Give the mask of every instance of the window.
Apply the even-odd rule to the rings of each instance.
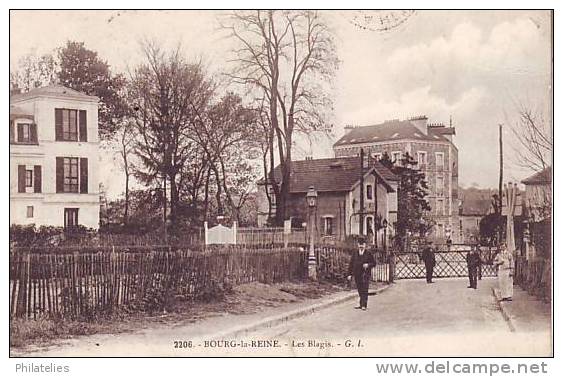
[[[443,238],[444,236],[444,228],[443,224],[439,223],[437,225],[437,235],[439,238]]]
[[[333,218],[331,217],[324,217],[324,234],[327,235],[333,235]]]
[[[373,200],[373,186],[368,184],[367,186],[366,184],[366,199],[369,200]]]
[[[72,228],[78,226],[78,208],[65,208],[64,211],[64,227],[68,229],[68,228]]]
[[[444,177],[440,176],[437,176],[436,179],[436,195],[439,196],[443,196],[444,194]]]
[[[34,207],[32,206],[27,206],[27,215],[26,213],[27,218],[33,218],[34,216]]]
[[[418,151],[417,154],[417,160],[419,169],[425,169],[427,164],[427,152],[423,151]]]
[[[392,152],[392,162],[397,165],[401,165],[401,163],[402,153],[399,151],[395,151],[397,152]]]
[[[366,232],[369,238],[369,242],[371,243],[371,239],[374,233],[373,226],[373,218],[370,216],[369,215],[366,219]]]
[[[63,192],[77,193],[79,189],[79,185],[78,158],[64,158],[63,167],[63,174],[64,179],[63,184]]]
[[[78,141],[78,121],[77,110],[62,109],[62,134],[63,140],[68,141]]]
[[[438,170],[442,170],[444,167],[444,154],[441,152],[436,152],[435,157],[436,155],[436,166]]]
[[[436,202],[436,211],[437,215],[443,215],[444,213],[444,199],[437,199]]]
[[[25,173],[25,187],[33,187],[33,170],[26,170]]]
[[[17,142],[20,143],[32,143],[36,141],[35,138],[33,130],[33,125],[28,123],[18,123],[17,126]]]

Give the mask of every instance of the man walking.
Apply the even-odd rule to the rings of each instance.
[[[469,282],[471,282],[467,288],[477,289],[477,280],[479,271],[481,264],[481,259],[479,253],[478,247],[474,247],[476,248],[471,248],[470,252],[467,254],[466,258],[468,269]]]
[[[427,283],[433,283],[432,279],[433,275],[433,270],[436,262],[435,259],[435,254],[434,250],[432,246],[432,241],[427,241],[426,247],[424,249],[422,253],[422,260],[424,261],[426,272],[426,279]]]
[[[375,261],[371,252],[366,249],[366,239],[361,235],[358,239],[358,250],[353,253],[349,264],[348,273],[348,280],[351,280],[353,275],[355,281],[360,299],[359,306],[355,307],[357,309],[367,310],[368,292],[369,284],[371,276],[371,270],[375,265]]]

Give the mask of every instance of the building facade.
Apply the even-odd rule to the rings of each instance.
[[[15,93],[10,99],[10,223],[25,225],[29,224],[68,227],[79,225],[91,228],[98,228],[100,204],[98,171],[99,167],[98,114],[98,98],[84,94],[62,86],[54,85],[35,89],[23,94]]]
[[[336,157],[357,156],[361,149],[375,159],[381,158],[384,153],[388,154],[393,162],[399,163],[406,152],[418,162],[416,168],[424,171],[429,190],[427,198],[432,209],[431,218],[435,222],[434,235],[439,239],[445,239],[451,237],[454,242],[460,242],[460,234],[457,230],[459,206],[458,193],[458,151],[453,141],[455,129],[450,123],[449,128],[442,123],[429,124],[427,116],[420,116],[406,120],[393,120],[371,126],[353,127],[347,126],[345,135],[332,146]]]
[[[294,227],[302,226],[307,224],[309,217],[306,195],[310,186],[314,187],[318,194],[317,205],[315,212],[315,224],[316,230],[324,238],[344,241],[348,236],[360,234],[360,224],[363,216],[363,232],[372,244],[382,245],[385,232],[379,225],[385,220],[390,224],[396,221],[397,211],[397,190],[398,178],[390,171],[379,163],[361,168],[360,158],[356,157],[345,158],[310,159],[292,162],[290,197],[287,210]],[[263,226],[268,214],[268,202],[266,198],[264,182],[260,182],[258,202],[259,210],[259,224]],[[364,198],[363,202],[364,208],[360,211],[360,198],[363,193]],[[360,183],[363,173],[363,191]],[[274,173],[279,178],[279,168]],[[388,237],[392,235],[389,228]]]

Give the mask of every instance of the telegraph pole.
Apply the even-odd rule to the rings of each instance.
[[[499,184],[498,188],[499,206],[499,220],[502,219],[502,213],[503,193],[502,189],[503,185],[503,152],[502,129],[502,124],[499,124]],[[500,246],[502,234],[502,227],[499,222],[498,235],[498,239],[497,241]]]
[[[360,198],[359,202],[360,212],[359,235],[364,235],[364,151],[362,147],[360,150]]]

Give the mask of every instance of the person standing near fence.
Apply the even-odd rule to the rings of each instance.
[[[426,272],[426,280],[428,284],[433,283],[432,279],[433,277],[433,270],[436,263],[435,258],[435,252],[431,241],[427,241],[426,245],[422,253],[422,260],[424,261]]]
[[[469,283],[468,289],[469,288],[477,289],[477,280],[479,272],[480,267],[482,262],[480,257],[479,252],[477,247],[473,248],[473,246],[466,256],[467,265],[468,269]]]
[[[358,239],[358,250],[353,253],[349,264],[348,273],[348,280],[351,280],[353,275],[356,284],[360,300],[359,301],[359,306],[355,307],[357,309],[367,310],[368,294],[369,284],[371,277],[371,271],[375,264],[374,258],[371,252],[366,249],[366,240],[362,235]]]
[[[496,266],[498,266],[498,274],[499,288],[501,297],[501,301],[512,301],[513,289],[513,273],[514,265],[513,256],[511,252],[507,248],[506,244],[502,244],[500,248],[500,252],[496,256],[493,263]]]

